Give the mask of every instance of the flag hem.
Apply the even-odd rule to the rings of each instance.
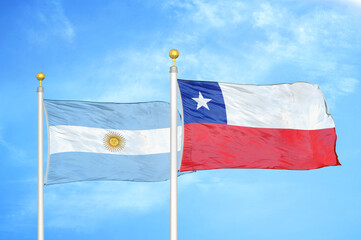
[[[181,117],[181,123],[182,123],[181,127],[182,136],[181,143],[180,156],[179,154],[180,160],[179,158],[177,169],[178,167],[178,172],[180,172],[180,169],[182,161],[183,155],[184,139],[184,119],[183,114],[184,116],[183,109],[183,105],[181,95],[180,89],[178,83],[178,78],[177,80],[177,91],[180,97]],[[178,131],[177,132],[178,134]]]
[[[44,108],[45,116],[46,120],[47,132],[47,146],[48,144],[47,149],[47,164],[45,178],[44,185],[47,185],[48,176],[50,160],[50,142],[49,125],[48,116],[45,104],[43,104]],[[44,100],[43,101],[44,103]]]

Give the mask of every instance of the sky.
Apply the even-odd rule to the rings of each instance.
[[[0,4],[0,71],[1,75],[0,118],[0,239],[18,240],[37,239],[37,86],[36,74],[41,71],[45,73],[44,96],[49,99],[122,102],[169,101],[169,68],[172,63],[168,55],[170,49],[176,48],[181,53],[177,61],[179,79],[202,80],[247,84],[272,84],[304,81],[318,84],[323,92],[336,125],[337,141],[336,151],[342,166],[306,171],[244,169],[199,171],[178,178],[178,240],[219,240],[248,239],[252,240],[361,239],[361,144],[360,137],[361,71],[361,0],[335,0],[211,1],[207,0],[161,1],[114,1],[2,0]],[[169,181],[152,183],[118,182],[85,182],[45,186],[45,239],[109,239],[169,239]]]

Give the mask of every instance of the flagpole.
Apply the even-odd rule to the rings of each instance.
[[[170,144],[170,151],[171,155],[170,164],[170,240],[177,240],[178,234],[177,228],[178,224],[177,219],[178,221],[177,214],[177,177],[178,173],[177,162],[177,75],[178,69],[175,65],[175,59],[179,56],[179,52],[175,49],[169,51],[169,55],[173,60],[173,66],[170,67],[171,95],[170,103],[171,105],[171,115]]]
[[[44,175],[43,177],[44,172],[43,165],[44,161],[43,148],[43,98],[44,89],[41,85],[43,79],[44,81],[45,75],[41,72],[39,72],[36,77],[40,81],[40,85],[37,89],[38,97],[38,240],[44,240],[44,181]]]

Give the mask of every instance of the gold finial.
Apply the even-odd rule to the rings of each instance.
[[[40,82],[40,87],[42,82],[45,78],[45,74],[41,72],[39,72],[36,76],[37,78]]]
[[[173,61],[173,66],[175,66],[175,59],[178,58],[179,54],[178,50],[174,49],[172,49],[171,51],[170,49],[169,55],[171,59],[172,57]]]

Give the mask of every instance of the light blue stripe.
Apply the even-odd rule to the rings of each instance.
[[[80,181],[103,180],[141,181],[143,182],[164,181],[170,178],[170,153],[136,156],[92,153],[72,152],[65,153],[52,154],[50,157],[50,164],[46,185]]]
[[[110,129],[131,130],[144,130],[170,127],[170,104],[166,102],[161,102],[127,103],[102,103],[96,102],[74,101],[52,100],[44,100],[45,108],[46,108],[49,126],[62,125],[82,126],[89,127]],[[178,116],[179,125],[181,125],[179,114]]]

